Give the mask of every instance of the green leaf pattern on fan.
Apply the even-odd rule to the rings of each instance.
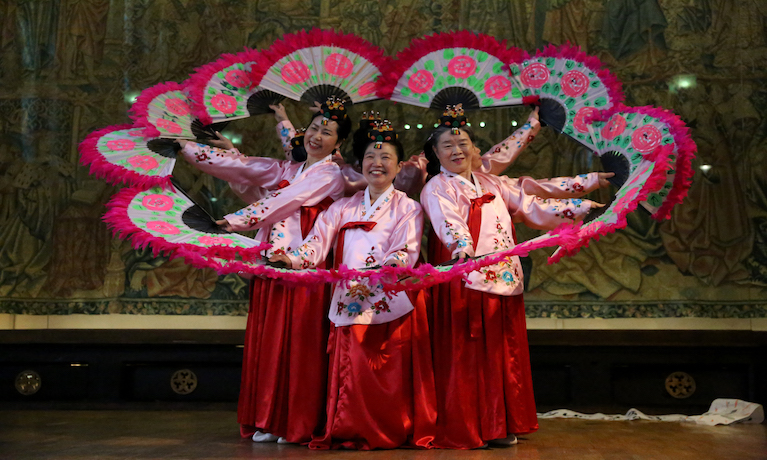
[[[189,228],[183,221],[183,213],[195,204],[183,194],[163,189],[159,187],[154,187],[136,194],[128,208],[128,216],[135,225],[154,236],[162,238],[173,243],[183,243],[206,247],[214,246],[251,247],[255,244],[249,244],[252,240],[236,234],[224,235],[206,233]]]
[[[619,152],[629,160],[631,175],[635,170],[647,156],[651,154],[660,146],[671,145],[675,142],[669,128],[663,121],[648,115],[621,112],[614,114],[606,123],[601,121],[592,123],[588,130],[598,154],[613,151]],[[666,181],[661,188],[650,193],[646,201],[652,208],[659,208],[672,188],[675,175],[675,163],[677,156],[673,153],[669,158],[669,165],[666,172]]]
[[[157,154],[148,148],[139,128],[112,131],[99,138],[96,146],[100,154],[110,163],[146,176],[160,176],[165,169],[169,175],[175,160]]]
[[[211,79],[205,91],[205,106],[209,108],[211,117],[240,118],[249,116],[247,105],[248,98],[257,90],[250,77],[252,62],[237,63],[225,68],[218,72]]]
[[[192,109],[186,96],[182,91],[168,91],[155,97],[147,106],[147,121],[153,125],[160,133],[160,137],[173,138],[185,138],[194,139],[195,137],[191,130],[191,124],[194,118],[192,113]]]
[[[522,93],[508,78],[503,62],[486,52],[474,49],[456,47],[439,50],[425,55],[404,72],[397,85],[398,90],[392,95],[392,100],[420,106],[428,107],[439,92],[448,87],[463,87],[473,92],[477,97],[480,107],[509,104],[522,97]]]
[[[376,98],[375,83],[381,75],[379,69],[369,61],[358,54],[344,48],[333,46],[319,46],[300,49],[284,57],[269,68],[260,84],[265,88],[299,101],[302,94],[312,87],[320,85],[331,85],[344,90],[355,103]]]
[[[588,135],[585,126],[584,117],[593,114],[598,110],[607,109],[609,105],[609,96],[607,88],[597,75],[581,62],[569,59],[549,57],[530,58],[519,64],[512,64],[510,68],[513,81],[522,88],[521,95],[526,96],[537,95],[541,97],[555,100],[563,107],[565,114],[565,123],[562,131],[569,136],[574,138],[588,147],[593,148],[594,144]]]

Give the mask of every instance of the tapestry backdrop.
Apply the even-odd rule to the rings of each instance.
[[[197,67],[244,47],[264,48],[285,33],[313,27],[333,28],[365,38],[394,55],[413,39],[434,32],[467,29],[489,34],[527,50],[569,41],[603,60],[623,82],[627,106],[654,105],[670,109],[685,119],[699,148],[694,181],[688,197],[667,222],[654,222],[645,211],[633,213],[626,228],[551,266],[544,250],[532,254],[527,299],[529,317],[767,317],[767,4],[759,0],[460,0],[445,1],[279,0],[21,0],[0,2],[0,261],[0,313],[35,314],[99,313],[245,315],[247,282],[234,275],[219,277],[213,272],[189,267],[183,261],[160,258],[113,238],[101,220],[105,203],[116,189],[90,176],[79,163],[77,145],[89,132],[109,125],[130,122],[126,114],[134,97],[144,88],[166,80],[182,81]],[[545,130],[506,174],[539,178],[578,174],[596,170],[592,155],[570,139]],[[224,184],[181,163],[175,172],[183,187],[216,216],[243,206]],[[396,123],[413,126],[402,136],[410,154],[419,152],[437,113],[403,105],[378,102],[354,111],[376,109]],[[247,154],[281,156],[272,116],[266,115],[233,123],[227,133],[242,140],[238,147]],[[486,123],[478,131],[485,148],[506,137],[527,115],[527,109],[515,108],[470,114],[470,121]],[[287,112],[297,126],[308,122],[306,110],[291,102]],[[610,197],[604,190],[592,197],[603,202]],[[535,236],[535,232],[519,228],[521,238]]]

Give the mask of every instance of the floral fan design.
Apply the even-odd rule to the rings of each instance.
[[[156,138],[147,140],[146,129],[127,124],[108,127],[89,134],[79,146],[82,164],[90,167],[90,174],[102,178],[113,185],[124,184],[145,188],[153,186],[169,186],[171,173],[175,164],[175,149],[177,144],[173,140]]]
[[[598,59],[587,55],[578,48],[568,44],[559,47],[549,46],[532,57],[526,57],[522,62],[510,64],[509,68],[513,81],[520,87],[523,96],[540,98],[540,119],[552,128],[569,136],[586,146],[593,149],[592,139],[575,128],[596,119],[605,119],[624,100],[620,81],[602,65]]]
[[[265,113],[273,113],[267,106],[280,103],[285,97],[273,92],[263,89],[254,83],[254,70],[260,66],[263,60],[260,51],[249,49],[236,54],[225,54],[215,61],[199,68],[196,73],[191,76],[187,86],[190,98],[193,102],[194,112],[202,123],[208,124],[228,121]]]
[[[509,78],[507,68],[509,62],[520,62],[525,55],[518,49],[508,49],[505,44],[488,35],[461,31],[437,34],[421,39],[414,40],[409,47],[398,53],[393,70],[386,73],[378,92],[384,97],[394,101],[442,110],[447,106],[462,103],[465,110],[470,110],[489,107],[526,104],[520,87]]]
[[[645,157],[653,153],[657,156],[661,150],[668,163],[665,180],[658,187],[650,189],[645,201],[641,203],[658,221],[667,218],[673,206],[682,201],[689,188],[692,175],[691,163],[696,151],[696,147],[687,128],[678,116],[667,110],[651,107],[627,107],[623,106],[606,121],[598,121],[575,127],[577,133],[589,135],[595,152],[600,158],[606,170],[615,172],[614,185],[621,187],[633,171]]]
[[[302,100],[311,106],[315,101],[324,102],[330,95],[354,103],[370,101],[378,99],[376,92],[377,81],[381,76],[381,69],[388,67],[389,59],[385,57],[381,49],[354,35],[345,35],[329,30],[314,29],[308,32],[304,31],[286,36],[262,52],[263,62],[258,64],[252,80],[263,88],[295,100]]]
[[[127,188],[117,193],[107,205],[107,210],[104,219],[116,235],[131,241],[136,248],[140,247],[151,246],[155,254],[163,253],[173,257],[181,256],[197,260],[202,258],[251,261],[260,257],[260,251],[271,246],[237,234],[226,232],[217,225],[212,217],[176,186],[176,191],[157,187],[149,189]],[[206,266],[215,267],[215,263],[211,261]]]

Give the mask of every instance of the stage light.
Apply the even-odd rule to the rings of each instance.
[[[708,164],[704,164],[699,167],[700,170],[705,174],[709,172],[711,170],[712,166]]]
[[[417,129],[421,129],[423,128],[423,124],[419,123],[416,125]]]
[[[436,122],[434,125],[434,128],[438,128],[439,126],[438,122],[437,124]]]
[[[211,197],[210,200],[212,202],[216,202],[219,200],[215,197]]]
[[[480,122],[479,126],[482,128],[484,128],[486,125],[484,121],[482,122]]]
[[[233,144],[241,144],[242,140],[242,136],[240,135],[230,135],[230,139]]]
[[[132,91],[124,94],[124,99],[127,104],[131,105],[136,102],[137,99],[140,94],[140,92],[136,91]]]
[[[516,127],[518,124],[516,120],[514,120],[511,122],[511,126],[513,127]]]
[[[689,89],[694,88],[697,84],[697,80],[695,75],[691,74],[680,74],[672,77],[668,84],[670,93],[676,93],[680,91]]]
[[[404,127],[404,129],[408,130],[412,127],[408,124],[405,124]]]

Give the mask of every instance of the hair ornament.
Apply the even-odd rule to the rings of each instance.
[[[344,100],[335,96],[330,96],[325,103],[321,105],[320,111],[323,116],[322,125],[327,125],[329,121],[333,121],[340,122],[348,117],[344,104]]]
[[[368,132],[368,138],[376,142],[374,148],[378,149],[382,148],[383,143],[392,141],[397,139],[398,137],[397,133],[393,129],[391,123],[388,119],[375,121],[375,127]]]
[[[460,103],[455,105],[448,105],[439,121],[440,125],[451,128],[451,133],[456,135],[459,134],[459,128],[465,126],[468,121],[464,113],[463,104]]]

